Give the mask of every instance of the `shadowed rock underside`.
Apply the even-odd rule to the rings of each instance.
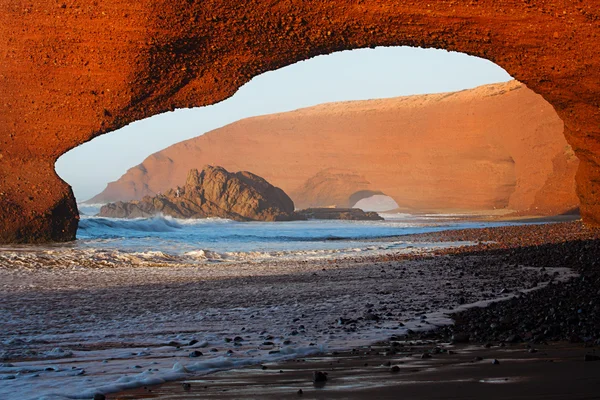
[[[576,178],[583,217],[588,224],[600,224],[600,203],[597,192],[600,186],[600,96],[599,67],[600,1],[536,1],[496,0],[423,2],[419,1],[345,0],[330,2],[292,0],[235,2],[222,0],[156,0],[91,2],[80,0],[53,2],[34,0],[30,2],[5,1],[0,4],[0,198],[0,242],[30,242],[74,240],[78,217],[72,192],[53,170],[55,160],[68,150],[99,135],[146,117],[174,109],[212,104],[225,99],[255,75],[315,56],[347,49],[399,45],[442,48],[486,58],[498,64],[552,104],[565,124],[565,136],[581,162]]]

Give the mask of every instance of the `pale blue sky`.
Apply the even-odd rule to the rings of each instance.
[[[140,163],[149,155],[171,145],[247,117],[286,111],[327,102],[393,97],[417,94],[457,91],[485,84],[511,80],[510,76],[500,67],[489,61],[459,53],[440,50],[403,47],[386,48],[346,51],[318,57],[258,76],[242,87],[233,97],[215,105],[199,108],[178,110],[133,123],[117,131],[102,136],[77,148],[62,156],[56,164],[57,173],[73,187],[77,201],[84,201],[103,190],[108,182],[116,180],[130,168]]]

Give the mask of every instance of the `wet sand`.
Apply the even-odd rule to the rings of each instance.
[[[591,355],[595,350],[565,343],[531,347],[526,344],[487,348],[481,346],[421,345],[407,345],[397,349],[397,353],[389,355],[389,348],[382,346],[356,349],[355,352],[332,353],[278,363],[271,363],[238,370],[225,371],[197,379],[144,388],[106,397],[110,399],[282,399],[358,399],[363,398],[386,399],[596,399],[600,394],[600,362],[585,362],[585,354]],[[314,384],[313,371],[327,372],[327,381],[323,384]],[[423,358],[423,354],[429,354],[432,358]]]
[[[438,262],[473,270],[483,267],[501,270],[525,265],[537,268],[569,267],[581,275],[565,283],[555,283],[530,293],[520,292],[510,301],[496,303],[486,308],[474,308],[454,315],[455,325],[424,333],[417,333],[369,347],[268,364],[221,372],[191,380],[177,382],[111,395],[107,399],[133,399],[150,398],[173,399],[216,398],[270,399],[299,398],[320,399],[387,398],[426,399],[600,399],[600,307],[597,299],[600,294],[600,244],[598,231],[586,228],[579,221],[541,226],[525,226],[444,232],[406,237],[407,240],[469,240],[478,243],[473,247],[437,251],[435,255],[392,255],[375,259],[362,258],[361,263],[397,261]],[[313,371],[328,371],[328,380],[323,387],[315,387],[312,381]],[[453,336],[457,340],[469,343],[455,346],[448,344]],[[400,371],[391,373],[391,367],[398,365]],[[424,339],[431,340],[426,344],[417,344]],[[532,288],[539,283],[531,281]]]

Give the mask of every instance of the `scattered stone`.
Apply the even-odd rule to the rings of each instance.
[[[190,358],[194,358],[198,357],[203,356],[203,353],[199,351],[192,351],[189,355]]]
[[[518,335],[509,335],[505,340],[505,342],[514,344],[523,342],[523,339]]]
[[[378,321],[380,320],[380,316],[374,313],[370,312],[364,315],[364,319],[368,321]]]
[[[395,373],[401,372],[400,371],[400,367],[396,365],[395,365],[390,368],[390,372]]]
[[[500,364],[499,360],[495,359],[492,361],[493,366],[494,365],[498,365]]]
[[[327,381],[328,377],[328,373],[326,372],[318,371],[314,371],[313,374],[313,383],[322,383]]]
[[[469,334],[463,333],[455,333],[452,337],[451,343],[456,344],[467,343],[470,341],[470,337]]]
[[[302,396],[303,395],[303,391],[304,390],[300,389],[297,391],[297,395]]]
[[[186,382],[182,383],[182,386],[185,391],[189,391],[191,388],[191,384]]]
[[[337,319],[337,324],[341,326],[346,325],[354,324],[358,322],[356,319],[352,319],[340,317],[340,318]]]
[[[93,400],[106,400],[106,396],[105,395],[100,393],[95,393],[97,394],[94,394]]]
[[[192,346],[198,343],[198,340],[192,339],[188,344],[188,346]]]

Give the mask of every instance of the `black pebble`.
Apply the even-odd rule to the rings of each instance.
[[[313,382],[315,383],[326,382],[327,380],[327,372],[318,371],[314,371],[313,374]]]

